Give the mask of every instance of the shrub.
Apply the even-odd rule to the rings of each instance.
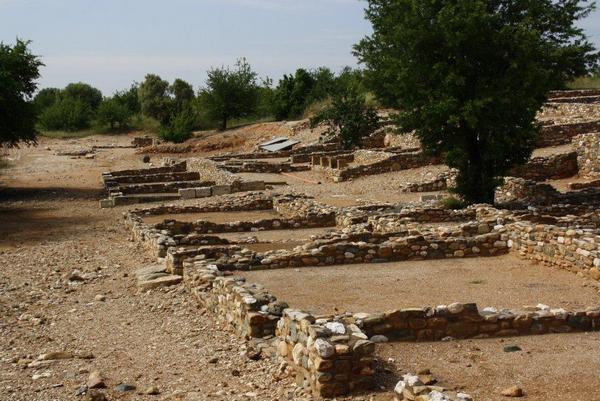
[[[328,134],[333,135],[339,135],[344,147],[349,148],[360,145],[362,138],[373,132],[379,126],[379,119],[375,110],[366,105],[364,95],[360,94],[356,89],[350,88],[332,96],[332,104],[327,107],[310,120],[311,128],[324,121],[328,126]]]
[[[89,105],[80,100],[66,97],[68,98],[61,98],[41,114],[39,118],[39,122],[42,127],[47,130],[55,130],[76,131],[82,129],[89,128],[92,114]]]
[[[469,205],[465,201],[453,196],[449,196],[440,201],[440,206],[445,209],[452,210],[460,210],[465,208]]]
[[[112,98],[104,99],[98,108],[96,115],[98,123],[102,125],[108,125],[111,130],[118,128],[125,128],[128,124],[131,118],[132,114],[127,105],[119,100],[120,99],[114,97]]]
[[[191,138],[193,134],[192,132],[196,124],[196,115],[194,111],[190,106],[180,113],[172,117],[171,121],[159,129],[159,137],[166,141],[176,143],[182,143]]]

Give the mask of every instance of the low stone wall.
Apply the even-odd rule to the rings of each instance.
[[[310,167],[306,165],[298,165],[287,162],[279,163],[273,163],[258,161],[248,161],[236,163],[235,161],[230,161],[220,166],[221,168],[232,173],[269,173],[276,174],[284,172],[297,172],[310,170]]]
[[[391,155],[390,157],[375,163],[364,165],[355,166],[340,170],[334,170],[332,178],[336,182],[340,182],[359,177],[380,174],[425,166],[440,163],[438,158],[426,156],[420,152],[404,153]]]
[[[517,252],[524,258],[534,260],[566,269],[570,271],[583,273],[595,279],[600,279],[600,237],[596,229],[571,229],[552,225],[536,224],[521,221],[510,224],[508,246],[513,251]]]
[[[146,175],[165,174],[169,173],[184,172],[187,170],[187,163],[184,161],[170,166],[156,167],[144,169],[135,169],[115,171],[108,172],[102,174],[104,181],[109,180],[113,177],[127,176]]]
[[[138,175],[128,176],[118,176],[105,180],[105,185],[110,186],[115,186],[119,184],[132,184],[149,183],[162,182],[185,181],[200,181],[200,174],[197,172],[189,172],[177,172],[157,174]]]
[[[262,338],[275,335],[276,325],[288,305],[277,301],[276,297],[267,292],[259,285],[246,283],[244,278],[232,276],[226,276],[214,266],[203,262],[196,262],[187,265],[184,274],[184,284],[201,305],[212,312],[219,319],[229,324],[239,336],[247,338]]]
[[[437,341],[447,338],[461,339],[474,338],[507,337],[552,333],[600,331],[600,307],[581,311],[569,312],[563,309],[552,309],[548,308],[523,311],[515,310],[498,310],[494,308],[485,308],[480,312],[476,304],[464,304],[456,303],[446,306],[439,306],[432,308],[419,308],[394,310],[389,312],[369,315],[363,314],[355,315],[354,319],[356,323],[368,336],[383,335],[392,341]]]
[[[600,179],[597,179],[589,182],[571,183],[569,185],[569,189],[572,190],[578,190],[594,188],[600,188]]]
[[[291,155],[290,161],[294,164],[310,163],[314,160],[317,160],[312,158],[318,158],[324,156],[332,157],[341,155],[348,154],[348,150],[332,150],[334,151],[312,152],[314,153],[295,154]]]
[[[583,122],[563,124],[556,124],[543,126],[537,141],[537,146],[540,148],[564,145],[572,142],[576,136],[596,132],[600,132],[600,121],[586,121],[588,122]]]
[[[456,237],[429,232],[425,235],[408,235],[378,243],[338,241],[331,243],[323,243],[318,240],[313,241],[293,250],[284,250],[255,254],[249,262],[241,263],[237,260],[231,260],[236,269],[274,269],[307,266],[327,266],[345,264],[368,263],[383,263],[393,261],[424,260],[471,257],[493,256],[508,253],[507,242],[508,236],[503,227],[496,227],[491,232],[470,237]]]
[[[452,186],[455,180],[455,173],[446,172],[439,175],[429,180],[418,182],[414,182],[405,184],[400,187],[401,192],[408,193],[414,193],[431,192],[442,191],[446,190]]]
[[[145,147],[154,145],[154,138],[147,136],[143,136],[145,137],[134,137],[132,141],[132,145],[137,148]]]
[[[581,89],[579,90],[558,90],[549,92],[548,97],[548,101],[552,101],[556,99],[567,98],[579,97],[592,96],[600,96],[600,89]]]
[[[555,188],[548,184],[544,184],[522,178],[510,177],[506,177],[503,185],[497,188],[495,195],[495,203],[503,207],[516,208],[525,208],[530,205],[538,205],[549,204],[558,198],[560,194]]]
[[[565,193],[561,193],[550,185],[513,177],[506,177],[504,185],[496,189],[495,200],[496,204],[504,208],[517,209],[525,209],[529,207],[557,205],[570,205],[574,206],[583,205],[593,205],[597,207],[600,205],[600,188],[592,187],[577,191],[573,191]]]
[[[600,95],[584,95],[586,96],[566,97],[555,98],[550,101],[552,103],[576,103],[591,104],[600,103]]]
[[[580,175],[584,177],[596,178],[600,178],[600,132],[592,134],[581,135],[574,138],[574,144],[575,142],[578,156]]]
[[[238,192],[261,191],[266,190],[266,185],[264,181],[239,181],[239,180],[229,184],[223,184],[215,185],[212,181],[212,185],[196,186],[191,186],[188,188],[181,188],[178,192],[182,199],[205,198],[215,196],[220,196]]]
[[[571,153],[558,154],[545,157],[536,157],[531,159],[527,164],[513,168],[508,175],[535,181],[543,181],[551,179],[559,179],[571,177],[577,175],[579,170],[576,151]]]
[[[215,181],[175,181],[171,182],[151,182],[139,184],[121,185],[115,187],[111,187],[109,190],[110,194],[114,196],[122,195],[145,194],[170,193],[177,193],[180,189],[201,187],[205,187],[214,185]]]
[[[277,324],[278,351],[280,356],[285,358],[292,363],[296,371],[296,383],[300,386],[310,390],[316,395],[329,398],[353,392],[364,391],[373,388],[375,371],[375,344],[368,340],[367,336],[355,325],[336,321],[331,317],[318,318],[298,310],[286,309],[283,316]]]
[[[212,199],[208,199],[199,205],[164,205],[157,207],[141,209],[135,209],[123,214],[126,223],[132,231],[133,239],[141,243],[149,252],[156,257],[165,257],[169,247],[178,246],[178,240],[180,244],[186,244],[181,240],[168,235],[168,231],[157,229],[154,225],[148,224],[143,221],[143,216],[155,216],[171,214],[219,212],[234,211],[265,210],[269,210],[273,209],[273,199],[260,193],[252,193],[243,195],[228,195],[220,197],[216,200]]]

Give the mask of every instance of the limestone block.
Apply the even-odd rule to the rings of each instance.
[[[195,197],[198,198],[203,198],[212,196],[212,188],[210,187],[203,187],[199,188],[195,188]]]
[[[212,195],[215,196],[223,195],[232,193],[231,192],[231,185],[216,185],[212,187]]]
[[[194,199],[196,196],[196,190],[193,188],[187,188],[185,189],[179,189],[179,195],[180,195],[182,199]]]

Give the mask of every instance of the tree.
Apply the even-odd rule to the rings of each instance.
[[[98,108],[96,115],[98,122],[103,125],[108,125],[112,131],[115,127],[123,128],[127,126],[132,115],[132,113],[127,104],[116,97],[104,99]]]
[[[167,124],[171,116],[171,100],[168,95],[169,83],[158,76],[153,74],[148,74],[138,88],[138,97],[142,113],[147,116],[155,118],[162,124]]]
[[[114,94],[113,99],[121,104],[126,106],[132,115],[138,113],[142,110],[141,109],[138,97],[138,92],[139,84],[135,83],[127,90],[119,91]]]
[[[309,104],[311,100],[316,100],[311,96],[316,84],[316,79],[305,69],[299,68],[294,75],[286,75],[280,80],[276,90],[275,101],[276,118],[279,120],[295,118],[301,115]]]
[[[593,6],[577,0],[370,0],[365,15],[372,24],[374,32],[355,46],[355,53],[367,67],[366,76],[369,84],[383,104],[398,109],[397,123],[404,132],[416,130],[425,150],[437,154],[445,154],[447,164],[458,169],[457,190],[467,202],[493,202],[494,190],[511,167],[527,161],[534,146],[538,130],[535,121],[536,114],[543,104],[549,90],[563,87],[567,81],[586,72],[597,60],[593,47],[575,22],[588,15]]]
[[[99,106],[103,99],[101,91],[95,88],[90,85],[85,83],[80,82],[78,83],[72,83],[66,86],[61,92],[61,97],[69,98],[74,100],[78,100],[87,105],[92,112],[96,110]]]
[[[257,75],[251,68],[245,57],[237,61],[233,70],[228,67],[214,68],[208,71],[208,78],[206,82],[206,88],[201,91],[202,102],[212,120],[219,123],[221,130],[226,130],[229,119],[244,117],[254,113],[257,106],[258,92]]]
[[[310,124],[314,129],[320,122],[325,122],[329,128],[327,133],[331,135],[339,135],[343,146],[347,149],[360,145],[363,138],[377,129],[379,125],[379,119],[375,109],[366,105],[364,94],[360,93],[356,88],[350,87],[336,92],[332,97],[332,104],[318,114],[310,120]]]
[[[159,132],[159,136],[164,140],[175,143],[183,143],[192,137],[194,128],[197,121],[197,116],[194,110],[190,105],[177,114],[173,115],[169,123],[162,126]]]
[[[40,113],[55,103],[60,95],[61,90],[57,88],[44,88],[38,92],[33,101],[37,112]]]
[[[16,44],[12,46],[0,42],[0,145],[16,146],[19,142],[34,143],[36,136],[36,107],[30,99],[37,88],[36,80],[40,77],[39,69],[43,64],[38,57],[32,54],[28,48],[30,43],[17,39]]]
[[[169,92],[173,99],[173,114],[179,114],[185,109],[190,106],[195,97],[194,92],[192,85],[183,80],[178,78],[174,80],[173,84],[169,88]]]

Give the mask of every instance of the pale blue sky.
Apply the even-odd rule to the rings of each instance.
[[[299,67],[309,68],[327,66],[337,70],[346,65],[355,65],[356,61],[351,54],[352,45],[371,30],[363,15],[364,2],[359,0],[6,0],[0,0],[0,41],[12,43],[16,37],[32,40],[34,52],[42,56],[46,66],[42,71],[41,87],[62,87],[70,82],[85,81],[98,87],[107,95],[118,89],[126,88],[134,81],[141,81],[146,73],[156,73],[169,80],[180,77],[199,87],[204,81],[208,67],[234,63],[236,58],[245,56],[260,75],[277,79]],[[600,48],[600,11],[581,24]]]

